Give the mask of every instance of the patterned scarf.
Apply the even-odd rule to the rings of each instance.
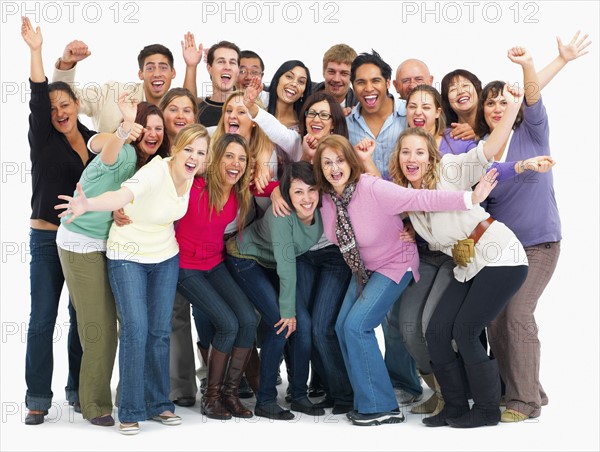
[[[334,191],[330,191],[330,195],[335,204],[337,209],[336,222],[336,235],[339,247],[344,259],[351,270],[358,277],[359,287],[367,283],[372,272],[367,270],[364,265],[357,246],[354,231],[348,213],[347,209],[357,185],[356,184],[347,184],[340,198]]]

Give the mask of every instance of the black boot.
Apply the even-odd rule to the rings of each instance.
[[[497,363],[495,359],[491,359],[474,365],[465,366],[471,390],[474,403],[470,411],[459,417],[453,417],[448,420],[448,424],[453,427],[460,428],[472,428],[476,427],[497,425],[501,418],[500,403],[501,392],[499,372]]]
[[[209,418],[214,419],[226,420],[232,418],[232,413],[221,403],[221,394],[225,373],[227,369],[229,361],[229,354],[224,353],[216,349],[211,346],[209,350],[208,363],[208,381],[207,388],[201,400],[201,412]]]
[[[435,376],[440,386],[440,389],[445,402],[445,407],[437,415],[426,418],[421,422],[430,427],[436,427],[447,426],[447,418],[456,418],[461,416],[469,411],[469,405],[463,380],[461,363],[458,359],[450,363],[440,366],[432,365]]]

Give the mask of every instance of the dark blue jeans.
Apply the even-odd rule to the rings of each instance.
[[[53,337],[61,292],[64,284],[64,278],[58,254],[56,242],[56,231],[31,229],[30,234],[30,250],[31,256],[30,277],[31,308],[27,336],[25,380],[27,385],[26,405],[29,410],[49,410],[53,395],[51,388],[53,368]],[[81,363],[82,351],[77,330],[76,312],[69,301],[69,317],[68,346],[69,372],[66,389],[66,397],[69,402],[78,402],[79,375]]]
[[[211,270],[205,271],[179,268],[178,290],[194,307],[200,310],[216,329],[212,342],[213,347],[224,353],[230,353],[232,347],[243,348],[252,348],[256,333],[257,319],[253,306],[242,290],[233,279],[223,261]]]
[[[279,279],[275,270],[264,268],[253,260],[227,256],[226,264],[234,278],[261,315],[261,320],[264,324],[266,332],[261,351],[260,388],[257,398],[257,405],[263,405],[277,401],[276,379],[281,357],[285,346],[287,329],[277,335],[274,326],[281,318],[279,307]],[[289,345],[292,373],[292,379],[290,383],[293,401],[306,397],[311,349],[311,323],[308,306],[301,301],[301,297],[297,297],[296,304],[296,310],[297,330],[289,337]]]
[[[120,318],[119,371],[120,382],[119,407],[119,418],[121,422],[135,422],[142,421],[167,411],[174,411],[174,405],[169,399],[169,366],[171,322],[179,268],[179,256],[177,255],[160,263],[145,264],[126,260],[108,260],[107,264],[110,282]]]
[[[298,297],[309,301],[302,301],[303,304],[309,304],[312,322],[313,364],[318,374],[322,376],[329,396],[337,402],[345,404],[352,404],[353,398],[352,387],[347,373],[335,328],[336,321],[351,277],[351,272],[337,246],[332,245],[325,248],[307,252],[297,258],[297,275]]]

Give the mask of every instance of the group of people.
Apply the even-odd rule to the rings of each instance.
[[[31,228],[31,309],[26,358],[26,425],[42,424],[52,401],[52,334],[64,281],[69,291],[71,321],[67,399],[92,425],[114,426],[111,380],[117,348],[119,352],[118,418],[120,434],[136,434],[147,419],[171,426],[182,423],[174,407],[195,405],[198,392],[190,311],[197,331],[197,350],[208,368],[199,410],[211,419],[262,417],[290,421],[296,412],[320,417],[328,407],[357,426],[404,422],[400,407],[422,399],[421,375],[434,394],[411,411],[433,415],[422,420],[428,426],[476,427],[537,417],[548,399],[539,381],[539,343],[532,335],[535,306],[553,273],[560,251],[560,221],[554,195],[547,117],[539,92],[567,63],[585,53],[590,40],[577,34],[567,45],[558,40],[559,56],[538,74],[526,48],[511,47],[507,57],[522,68],[525,91],[497,81],[484,85],[469,70],[457,69],[444,76],[439,93],[424,62],[406,59],[398,68],[394,82],[399,99],[389,93],[393,69],[375,52],[358,54],[346,44],[335,45],[323,55],[323,83],[313,83],[308,68],[299,59],[283,62],[265,89],[263,60],[254,51],[242,51],[232,42],[220,41],[205,52],[190,32],[183,37],[182,52],[186,67],[184,87],[170,88],[175,75],[173,54],[161,44],[146,45],[138,57],[140,84],[107,83],[74,90],[75,66],[91,54],[82,41],[70,42],[55,67],[54,82],[49,84],[42,65],[42,33],[24,16],[21,33],[31,52],[30,142],[33,180]],[[197,67],[204,58],[212,85],[211,97],[197,98]],[[277,381],[282,359],[288,371],[288,410],[278,400]],[[309,400],[308,380],[318,375],[326,397],[318,401]],[[240,390],[256,394],[254,411],[240,401]],[[382,354],[374,330],[383,325],[386,355]],[[78,113],[90,116],[98,134],[79,122]]]

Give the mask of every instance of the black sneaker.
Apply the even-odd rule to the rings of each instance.
[[[309,397],[305,397],[300,399],[291,401],[291,410],[294,411],[301,412],[308,415],[317,416],[321,416],[325,414],[324,408],[317,407],[307,398]]]
[[[385,424],[392,424],[401,423],[405,421],[405,416],[397,409],[392,411],[376,413],[365,414],[357,413],[351,420],[354,425],[365,426],[369,426]]]
[[[290,411],[280,407],[277,403],[273,402],[263,405],[256,405],[254,413],[256,416],[263,417],[275,420],[291,420],[295,418],[294,414]]]
[[[346,417],[351,421],[356,417],[358,416],[358,412],[356,410],[352,409],[346,413]]]

